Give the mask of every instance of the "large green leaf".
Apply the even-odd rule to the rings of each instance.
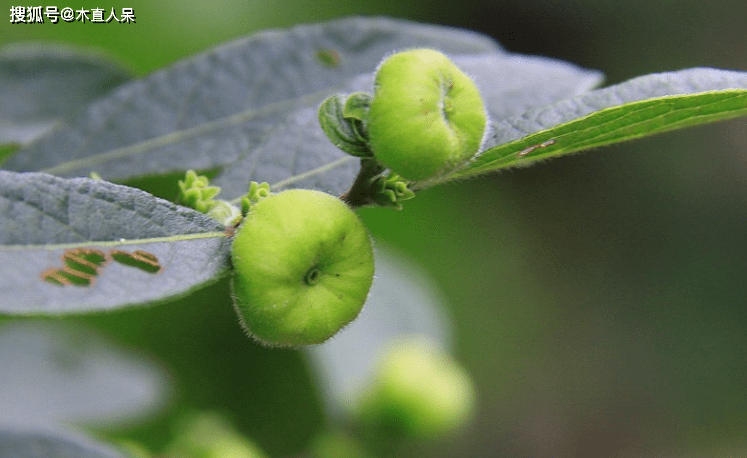
[[[154,197],[140,190],[85,178],[65,179],[45,174],[0,171],[0,270],[0,313],[22,314],[61,313],[108,309],[152,301],[185,293],[218,277],[227,269],[230,243],[223,226],[203,214]]]
[[[36,43],[26,44],[5,45],[0,51],[0,123],[0,145],[7,143],[26,144],[46,133],[63,120],[80,110],[97,98],[130,79],[133,75],[120,64],[113,61],[99,52],[67,46]]]
[[[741,116],[747,114],[747,73],[705,68],[698,68],[673,72],[642,76],[617,85],[589,92],[525,114],[495,121],[484,152],[452,177],[460,178],[480,174],[506,167],[527,165],[538,160],[681,128]]]
[[[472,32],[383,18],[351,18],[320,24],[260,33],[216,48],[122,87],[92,105],[72,122],[11,157],[4,167],[19,171],[42,171],[67,176],[80,176],[95,171],[108,180],[121,180],[146,174],[158,174],[187,169],[222,169],[213,182],[223,188],[223,197],[234,198],[246,192],[249,181],[266,181],[278,187],[310,187],[338,194],[348,189],[358,169],[358,162],[335,148],[324,135],[317,121],[317,107],[330,94],[372,90],[373,71],[381,58],[395,50],[414,47],[434,47],[450,54],[477,79],[495,119],[516,114],[584,92],[598,83],[601,75],[549,59],[506,54],[493,40]]]

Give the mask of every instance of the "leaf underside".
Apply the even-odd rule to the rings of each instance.
[[[451,178],[460,178],[477,175],[507,167],[527,165],[535,161],[596,147],[705,123],[729,119],[747,114],[747,73],[703,68],[643,76],[618,85],[590,92],[526,114],[494,123],[486,150]]]
[[[75,113],[54,113],[58,127],[18,150],[5,145],[0,154],[10,156],[2,165],[17,172],[42,171],[64,177],[88,176],[92,171],[111,181],[174,173],[188,169],[218,171],[211,183],[222,187],[221,199],[233,199],[246,193],[250,182],[269,182],[275,191],[285,188],[312,188],[339,195],[347,191],[359,168],[359,161],[331,145],[318,123],[317,108],[325,98],[336,93],[371,92],[376,64],[391,51],[424,46],[444,51],[475,80],[485,100],[491,125],[481,153],[457,172],[412,186],[416,189],[625,140],[747,114],[747,73],[701,68],[644,76],[607,88],[591,90],[602,82],[601,73],[556,60],[507,53],[490,38],[466,31],[384,18],[349,18],[331,22],[260,33],[218,47],[140,79],[122,84]],[[0,313],[27,314],[104,310],[172,297],[216,279],[228,269],[230,242],[224,227],[205,216],[126,187],[80,178],[67,180],[44,174],[0,173]],[[23,79],[23,86],[43,95],[59,90],[47,77]],[[11,125],[33,132],[38,118],[9,117]],[[0,93],[6,93],[12,79],[0,77]],[[42,58],[29,56],[28,65],[42,68]]]
[[[70,46],[35,43],[20,43],[3,46],[0,50],[0,134],[0,144],[27,144],[50,131],[57,125],[96,99],[132,78],[132,73],[119,63],[114,62],[100,52]]]
[[[479,84],[494,118],[516,114],[582,93],[600,82],[601,74],[549,59],[508,54],[490,38],[466,31],[383,18],[352,18],[315,25],[261,33],[219,47],[123,86],[93,104],[66,125],[14,155],[4,166],[16,171],[43,171],[64,176],[85,176],[94,171],[107,180],[123,180],[143,175],[163,174],[189,168],[197,170],[221,169],[213,183],[223,188],[222,198],[233,199],[245,193],[250,181],[268,182],[276,188],[299,187],[320,189],[339,196],[348,189],[359,167],[358,161],[332,146],[318,124],[317,109],[323,100],[334,93],[373,92],[373,73],[380,59],[395,50],[416,47],[435,47],[453,56]],[[333,67],[319,57],[319,51],[333,50],[339,59]]]
[[[131,304],[144,303],[182,294],[217,278],[227,269],[230,243],[223,226],[203,214],[154,197],[140,190],[85,178],[65,179],[45,174],[0,171],[0,214],[13,216],[0,218],[0,312],[13,314],[64,313],[111,309]],[[88,279],[68,283],[65,279]]]
[[[0,425],[0,456],[18,458],[127,458],[125,455],[114,449],[104,445],[82,435],[56,427],[39,427],[27,428],[15,426],[11,427]]]

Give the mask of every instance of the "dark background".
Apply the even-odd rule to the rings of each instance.
[[[403,451],[411,456],[548,457],[693,457],[746,455],[747,419],[747,309],[747,120],[741,119],[654,137],[428,190],[406,203],[404,212],[375,209],[360,212],[378,241],[394,246],[426,268],[441,286],[454,316],[458,339],[457,355],[474,376],[480,393],[480,413],[470,428],[452,440]],[[380,14],[474,29],[492,36],[513,52],[546,55],[604,71],[609,85],[643,74],[699,66],[747,70],[747,4],[743,1],[642,1],[559,0],[389,2],[291,1],[130,1],[113,4],[58,3],[57,7],[133,7],[138,22],[134,25],[102,24],[13,25],[0,21],[0,42],[34,39],[53,40],[104,47],[143,74],[181,58],[252,31],[357,14]],[[242,336],[227,300],[225,281],[187,298],[151,308],[89,319],[166,362],[178,384],[175,411],[183,405],[220,410],[273,455],[291,454],[308,439],[321,415],[297,352],[257,348]],[[131,433],[154,448],[164,441],[166,419],[161,418]]]

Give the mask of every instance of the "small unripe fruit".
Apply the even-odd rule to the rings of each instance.
[[[487,120],[485,108],[478,89],[469,77],[442,53],[428,49],[416,49],[395,54],[383,61],[378,70],[375,79],[375,92],[370,108],[367,123],[370,146],[376,159],[404,178],[412,181],[423,180],[451,171],[471,158],[478,152],[484,136]]]
[[[358,413],[362,423],[387,433],[417,438],[434,438],[454,431],[465,424],[473,413],[475,401],[474,387],[469,376],[452,357],[423,338],[413,337],[396,341],[384,352],[376,371],[375,378],[360,402]]]
[[[167,447],[166,451],[158,456],[164,458],[265,458],[266,456],[252,441],[242,435],[222,417],[212,412],[205,412],[191,415],[183,418],[177,424],[177,435]]]
[[[373,250],[366,228],[354,212],[340,200],[323,192],[307,190],[288,190],[263,199],[253,206],[236,233],[232,250],[234,273],[232,284],[235,307],[248,333],[263,344],[279,346],[299,346],[324,342],[356,317],[362,308],[372,283],[374,270]]]

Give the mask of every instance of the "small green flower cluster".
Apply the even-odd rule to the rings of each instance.
[[[389,175],[382,175],[372,178],[370,182],[370,188],[374,191],[372,194],[372,199],[377,205],[387,207],[392,207],[398,210],[402,209],[402,201],[408,200],[414,197],[415,193],[409,189],[407,181],[392,171]]]
[[[261,200],[272,195],[269,184],[267,182],[259,183],[252,181],[250,184],[249,190],[247,194],[241,198],[241,207],[242,215],[246,216],[254,205],[255,205]]]
[[[202,213],[207,213],[219,204],[214,198],[221,191],[220,187],[210,186],[208,176],[197,175],[194,170],[188,170],[185,175],[185,179],[178,182],[179,190],[179,194],[177,198],[177,203],[194,209]]]
[[[239,209],[230,202],[216,198],[222,189],[217,186],[211,186],[207,176],[199,175],[194,170],[188,170],[185,175],[185,179],[178,182],[179,190],[176,202],[182,205],[192,208],[213,218],[225,225],[231,227],[239,223],[244,216],[249,212],[250,208],[262,199],[271,195],[269,183],[261,183],[251,182],[248,193],[240,198],[241,209]]]

